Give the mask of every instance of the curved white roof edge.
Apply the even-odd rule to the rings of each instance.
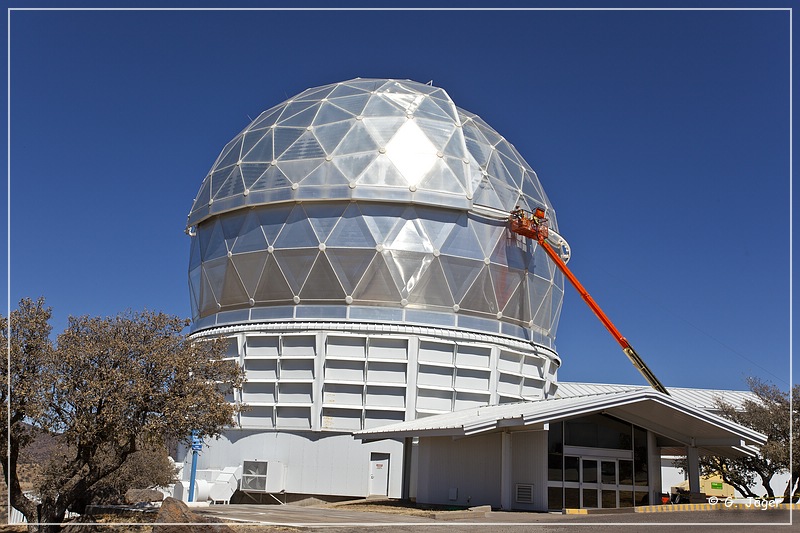
[[[768,440],[765,435],[704,410],[696,408],[646,387],[587,396],[565,397],[473,408],[355,432],[354,436],[359,439],[393,438],[415,436],[467,436],[491,431],[521,427],[528,429],[543,428],[545,424],[597,413],[608,414],[635,424],[688,446],[695,446],[722,455],[750,455],[754,452],[749,446],[763,444]]]

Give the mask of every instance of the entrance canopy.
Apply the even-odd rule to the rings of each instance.
[[[754,456],[758,451],[751,446],[765,444],[767,436],[707,411],[690,406],[676,399],[653,390],[644,389],[622,390],[582,396],[562,397],[541,400],[472,408],[354,432],[354,437],[363,440],[431,436],[447,436],[460,437],[501,430],[543,429],[547,424],[592,414],[606,414],[650,430],[657,435],[657,446],[664,448],[692,447],[702,454],[729,456]]]

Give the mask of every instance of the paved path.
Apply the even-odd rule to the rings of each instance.
[[[653,532],[699,530],[705,533],[750,533],[765,526],[771,531],[800,531],[800,512],[794,512],[794,524],[790,526],[790,510],[755,511],[751,510],[686,511],[652,514],[628,512],[624,513],[577,515],[563,515],[555,513],[496,512],[476,513],[474,517],[465,518],[463,512],[453,513],[453,519],[447,519],[447,513],[439,513],[435,519],[403,514],[352,511],[340,508],[267,505],[220,505],[192,510],[227,521],[259,523],[265,526],[283,526],[337,533],[375,529],[403,533],[442,533],[446,531],[469,531],[495,533],[518,533],[529,530],[560,533],[569,531],[618,533],[628,531],[641,531],[643,527]]]

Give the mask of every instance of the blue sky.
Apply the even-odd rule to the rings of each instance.
[[[10,17],[10,302],[43,294],[54,309],[54,330],[62,330],[68,315],[110,315],[126,309],[154,309],[189,317],[187,278],[189,239],[183,232],[187,214],[203,178],[224,145],[262,111],[305,89],[357,77],[409,78],[443,87],[460,107],[476,113],[514,144],[536,171],[559,216],[560,231],[573,246],[570,267],[662,381],[669,386],[743,389],[749,375],[789,388],[790,296],[790,13],[784,10],[478,11],[12,11]],[[557,341],[563,362],[559,380],[615,383],[645,383],[572,288],[567,290]]]

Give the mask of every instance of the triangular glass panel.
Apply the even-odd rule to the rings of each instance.
[[[330,103],[356,116],[362,115],[369,98],[369,93],[362,93],[354,96],[336,97],[333,95],[329,99],[329,103]]]
[[[261,135],[253,140],[253,144],[245,147],[247,151],[242,150],[244,154],[241,160],[248,162],[271,162],[275,157],[273,147],[273,134],[274,130],[270,129],[268,130],[260,130],[259,132]],[[247,139],[250,139],[249,134]]]
[[[345,84],[349,87],[362,90],[367,92],[376,91],[380,89],[384,82],[383,80],[363,79],[355,79],[346,81]]]
[[[200,303],[199,296],[201,290],[202,274],[202,268],[198,266],[198,267],[190,270],[189,275],[189,280],[190,298],[192,317],[195,321],[199,316]]]
[[[388,252],[384,251],[384,257],[395,282],[399,289],[402,298],[406,298],[414,289],[434,257],[430,254],[405,251],[392,250]]]
[[[202,228],[198,228],[198,237],[200,240],[200,254],[204,261],[208,261],[212,259],[226,255],[227,251],[225,244],[223,232],[219,219],[213,219],[203,224]]]
[[[316,127],[346,120],[353,119],[354,115],[338,107],[327,102],[323,102],[314,120],[313,125]]]
[[[222,288],[228,264],[228,260],[227,256],[223,256],[210,261],[205,261],[202,265],[203,272],[210,286],[218,290]],[[216,301],[220,301],[221,294],[216,294]]]
[[[231,149],[220,161],[216,166],[216,168],[221,168],[233,165],[237,163],[241,158],[241,150],[243,139],[243,137],[239,137],[234,145]]]
[[[228,177],[233,173],[235,167],[227,167],[215,170],[210,177],[212,178],[211,185],[211,192],[212,198],[216,198],[218,193],[224,186],[226,182]]]
[[[552,310],[552,291],[549,290],[545,293],[544,297],[539,300],[534,301],[532,297],[532,306],[536,306],[539,301],[541,303],[533,317],[534,323],[543,327],[549,328],[551,324]]]
[[[363,122],[373,139],[381,146],[385,146],[391,139],[406,120],[405,116],[397,117],[378,117],[368,116],[363,119]]]
[[[299,138],[306,132],[306,128],[292,128],[279,126],[274,129],[274,149],[275,159],[280,158],[283,153]]]
[[[199,192],[194,202],[194,209],[208,204],[211,197],[210,194],[212,178],[209,174],[204,180],[202,184]]]
[[[478,240],[475,234],[472,230],[469,220],[465,214],[461,214],[455,224],[450,227],[449,234],[440,249],[441,253],[446,255],[482,260],[486,257]]]
[[[383,92],[381,95],[399,109],[403,115],[408,114],[412,114],[416,112],[419,104],[424,98],[424,96],[418,93],[414,92],[409,93],[405,92]]]
[[[490,257],[500,239],[505,239],[507,230],[507,223],[504,221],[491,222],[483,220],[479,223],[472,222],[471,227],[475,233],[482,250],[484,257]]]
[[[315,102],[312,106],[290,117],[286,117],[284,114],[279,122],[279,126],[284,126],[301,127],[306,128],[312,124],[320,107],[320,102]]]
[[[465,164],[462,159],[454,158],[456,157],[445,156],[443,159],[450,169],[458,184],[466,195],[467,192],[472,193],[472,189],[468,185],[470,182],[468,174],[469,174],[469,166]]]
[[[405,109],[401,109],[386,100],[379,95],[374,95],[370,97],[362,114],[372,117],[394,116],[403,117],[405,116]]]
[[[354,300],[362,302],[380,303],[385,302],[398,303],[400,299],[400,295],[382,255],[383,254],[376,254],[353,293]]]
[[[242,163],[239,167],[244,183],[245,189],[251,189],[255,183],[266,171],[271,166],[267,163]]]
[[[452,122],[435,119],[421,118],[415,118],[416,123],[435,147],[437,151],[442,152],[452,136],[456,128]]]
[[[274,255],[278,265],[292,290],[295,295],[299,295],[301,289],[319,252],[318,248],[307,248],[303,249],[275,250]]]
[[[282,161],[320,158],[324,158],[326,154],[321,146],[311,131],[307,131],[287,150],[280,156]]]
[[[352,295],[359,282],[365,274],[370,263],[377,252],[373,249],[339,249],[328,247],[325,252],[331,264],[347,295]]]
[[[373,152],[377,153],[378,147],[376,143],[372,138],[362,121],[357,121],[351,129],[340,143],[338,147],[334,150],[334,155],[345,155],[364,152]]]
[[[507,158],[504,155],[500,154],[500,158],[510,177],[512,181],[511,186],[512,187],[520,190],[523,176],[523,169],[518,163]]]
[[[301,186],[316,185],[347,185],[349,182],[348,178],[330,161],[324,161],[322,164],[309,173],[307,177],[302,180]]]
[[[285,205],[272,206],[268,209],[258,209],[250,211],[257,217],[262,230],[268,244],[274,244],[276,238],[283,227],[294,206],[290,204],[283,204]]]
[[[485,313],[496,314],[498,309],[495,293],[488,267],[484,267],[471,286],[467,293],[459,304],[462,309]]]
[[[407,188],[408,185],[405,179],[391,161],[387,158],[382,156],[377,156],[370,166],[363,172],[357,182],[358,184],[362,184],[388,186],[395,186]]]
[[[461,160],[469,155],[468,154],[464,137],[460,129],[456,129],[454,133],[448,141],[443,150],[443,154]]]
[[[393,233],[387,238],[386,245],[393,250],[414,251],[428,253],[433,253],[433,247],[418,220],[414,218],[406,218],[406,213],[395,227]],[[413,214],[413,208],[410,208]]]
[[[327,154],[332,154],[353,125],[355,121],[343,121],[330,124],[315,126],[313,130],[314,135]]]
[[[190,253],[190,257],[189,270],[191,271],[201,265],[201,261],[200,248],[199,238],[196,236],[191,237]]]
[[[342,173],[344,175],[353,181],[357,180],[367,167],[379,154],[376,152],[371,152],[349,155],[337,156],[333,158],[333,162]]]
[[[232,250],[235,241],[240,234],[245,218],[241,213],[231,213],[223,215],[220,219],[227,250]]]
[[[521,167],[522,163],[521,157],[511,144],[506,141],[504,141],[497,144],[496,148],[499,153],[509,162],[513,163]]]
[[[300,101],[296,101],[292,100],[294,101],[287,102],[277,122],[280,125],[284,121],[308,109],[313,106],[316,102]]]
[[[206,316],[217,312],[218,310],[217,300],[206,272],[205,267],[201,267],[202,273],[202,278],[199,298],[200,316]]]
[[[366,95],[366,91],[361,88],[356,88],[344,83],[339,83],[331,92],[328,97],[330,99],[340,99],[343,97],[349,97],[355,95],[359,96]]]
[[[301,300],[341,300],[345,298],[345,293],[334,271],[324,253],[320,253],[306,280],[300,293]]]
[[[523,278],[523,282],[519,284],[514,292],[508,300],[502,312],[504,316],[526,323],[530,321],[531,317],[529,302],[529,297],[527,283],[527,278]]]
[[[363,220],[369,228],[373,236],[375,243],[380,244],[384,243],[402,215],[405,209],[402,205],[364,203],[359,206],[363,216]]]
[[[222,294],[220,298],[220,304],[224,306],[234,305],[247,303],[249,298],[236,269],[231,259],[229,258],[226,266],[225,277],[222,288]]]
[[[435,250],[441,250],[449,235],[453,225],[458,223],[462,216],[466,220],[466,216],[456,211],[433,208],[418,205],[413,207],[416,212],[416,217],[423,228],[425,233]]]
[[[498,265],[491,263],[489,267],[495,290],[495,294],[499,308],[503,309],[506,305],[525,277],[525,273],[522,271],[509,269],[504,266]]]
[[[351,202],[336,224],[326,241],[326,245],[330,247],[365,248],[369,248],[374,249],[376,243],[367,224],[362,216],[357,204]]]
[[[278,167],[288,179],[295,183],[298,183],[302,181],[319,166],[324,163],[324,159],[320,158],[314,159],[310,158],[293,161],[281,161],[278,163]]]
[[[483,135],[492,146],[496,145],[500,142],[504,140],[502,136],[498,133],[479,117],[475,117],[473,120],[476,125]]]
[[[475,279],[482,269],[485,264],[481,261],[479,262],[474,260],[442,255],[439,259],[449,287],[452,295],[455,302],[460,302]]]
[[[332,84],[321,87],[317,87],[308,89],[304,91],[294,98],[295,101],[320,100],[327,97],[331,92],[335,86],[335,84]]]
[[[235,166],[223,185],[219,189],[214,197],[215,200],[240,195],[244,190],[244,185],[239,166]]]
[[[515,186],[511,179],[508,171],[504,165],[499,154],[495,151],[493,151],[486,168],[489,175],[494,177],[495,181],[502,185],[509,187]]]
[[[270,166],[264,173],[251,187],[251,191],[276,189],[284,187],[291,187],[292,183],[282,172],[277,166]]]
[[[491,257],[492,262],[502,265],[506,265],[508,268],[522,271],[526,269],[530,266],[532,258],[529,249],[529,240],[507,231],[506,238],[499,238]]]
[[[308,219],[312,226],[320,242],[325,242],[344,211],[345,207],[351,204],[305,204],[305,209]]]
[[[411,292],[408,297],[409,304],[414,304],[436,306],[442,306],[451,308],[455,303],[450,292],[439,258],[434,258],[430,265],[421,276],[418,282]]]
[[[476,204],[502,210],[506,207],[494,190],[488,177],[484,177],[481,181],[480,184],[473,193],[473,203]]]
[[[250,127],[250,130],[254,130],[271,126],[275,121],[283,109],[283,104],[279,104],[261,113],[253,122]]]
[[[475,140],[465,135],[465,141],[467,149],[478,164],[483,167],[488,163],[492,150],[490,145]]]
[[[454,194],[465,195],[465,191],[461,186],[460,182],[454,175],[442,158],[438,158],[435,162],[433,166],[419,184],[418,188],[445,192],[449,192]]]
[[[320,242],[313,229],[301,204],[297,204],[289,216],[284,226],[274,244],[275,248],[294,248],[317,247]]]
[[[291,302],[294,295],[290,287],[276,261],[273,255],[269,254],[265,265],[253,297],[256,302],[267,302],[286,301]]]
[[[436,94],[432,94],[430,100],[434,103],[440,108],[442,113],[455,123],[458,121],[458,115],[455,107],[452,101],[448,98],[438,98]]]
[[[501,203],[503,211],[511,211],[519,202],[520,196],[519,189],[508,187],[500,183],[497,183],[494,188],[496,194]]]
[[[255,210],[248,210],[238,236],[231,251],[235,254],[241,254],[247,252],[266,250],[268,245],[260,224],[260,222]]]
[[[236,162],[238,158],[232,162],[229,162],[223,165],[222,162],[225,158],[230,156],[231,152],[238,147],[238,150],[240,150],[243,137],[238,135],[228,142],[222,150],[212,166],[212,170],[221,167],[225,166],[229,166]]]
[[[445,121],[452,124],[453,122],[452,117],[447,114],[437,105],[436,105],[430,97],[422,99],[414,113],[416,118],[433,119],[439,121]]]
[[[523,179],[522,188],[523,194],[531,198],[535,204],[541,206],[545,205],[544,195],[539,187],[537,187],[534,181],[530,175],[528,175]]]

